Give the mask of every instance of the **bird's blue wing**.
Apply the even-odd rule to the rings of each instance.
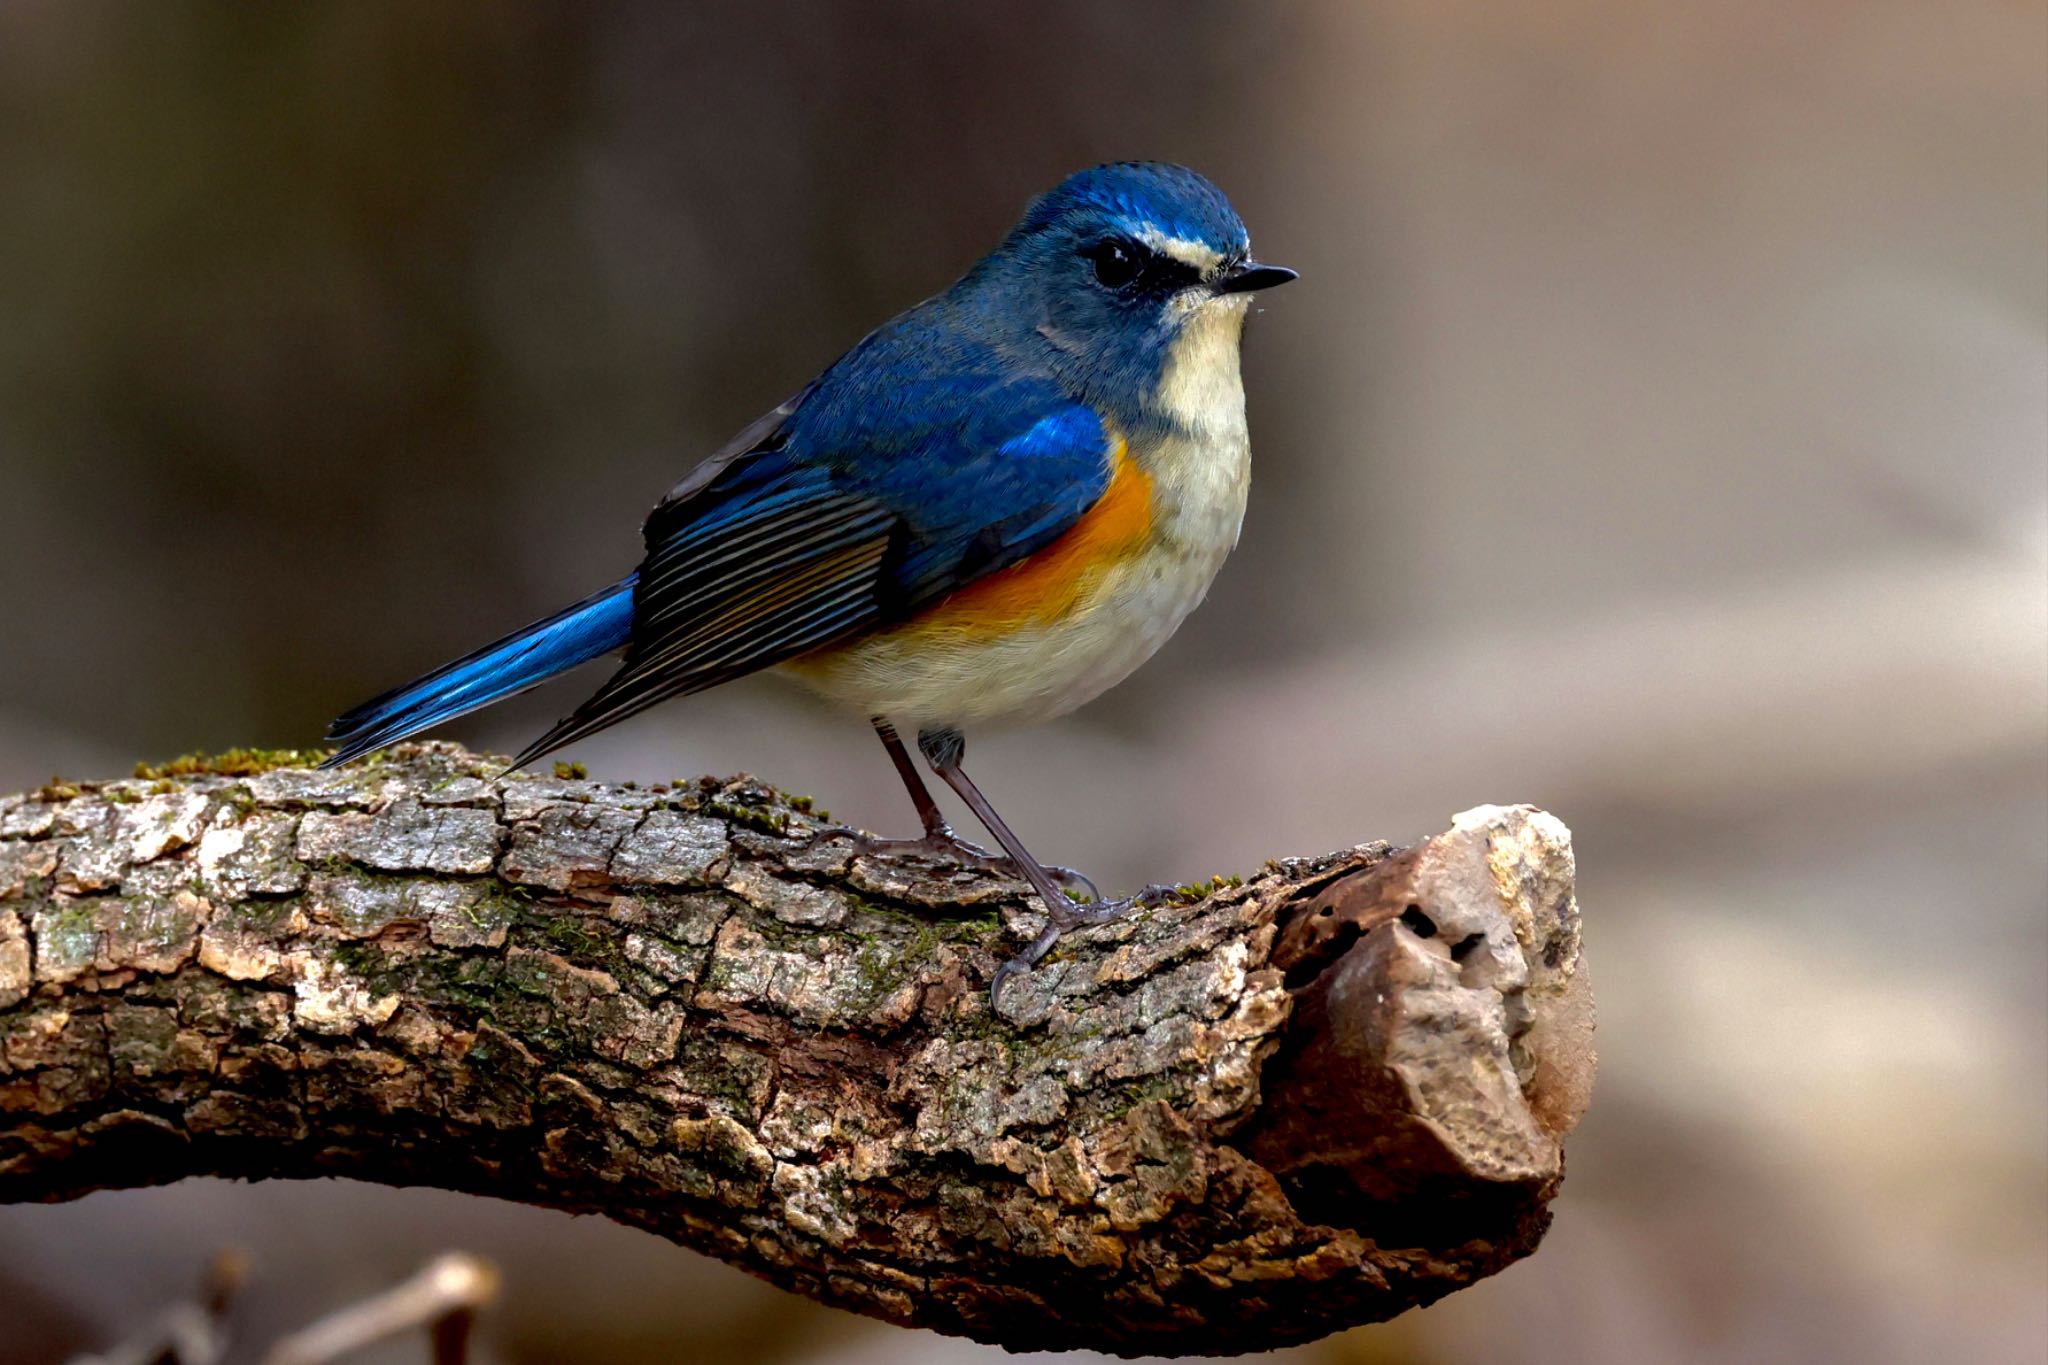
[[[854,374],[833,371],[694,472],[648,517],[646,551],[634,592],[634,626],[622,668],[600,691],[520,756],[521,764],[675,695],[695,692],[900,619],[985,574],[1000,570],[1050,543],[1095,505],[1111,479],[1110,437],[1099,417],[1042,378],[1009,376],[985,354],[954,355],[935,370],[924,355],[914,377],[856,348]]]

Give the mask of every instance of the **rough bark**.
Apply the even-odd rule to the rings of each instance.
[[[1233,1353],[1304,1340],[1431,1301],[1534,1250],[1563,1173],[1560,1142],[1586,1104],[1594,1064],[1568,832],[1539,810],[1481,807],[1407,851],[1380,844],[1269,864],[1262,874],[1074,935],[989,1011],[989,975],[1039,921],[1018,884],[926,861],[853,855],[807,808],[748,778],[643,789],[514,773],[447,745],[424,745],[339,773],[238,761],[0,799],[0,1200],[58,1199],[206,1174],[253,1178],[332,1175],[446,1187],[609,1216],[718,1256],[799,1293],[878,1317],[1023,1348],[1092,1347],[1128,1353]]]

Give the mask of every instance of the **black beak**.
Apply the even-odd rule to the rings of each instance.
[[[1276,288],[1298,278],[1298,272],[1287,267],[1247,261],[1219,277],[1210,286],[1215,294],[1228,294]]]

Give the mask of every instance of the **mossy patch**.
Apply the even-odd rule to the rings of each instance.
[[[278,749],[232,748],[215,754],[189,753],[160,764],[138,762],[133,774],[137,779],[160,780],[199,776],[254,776],[280,769],[314,767],[332,755],[333,749]]]
[[[758,1116],[773,1094],[774,1060],[747,1044],[702,1033],[689,1033],[679,1040],[677,1062],[689,1075],[695,1092],[739,1114]]]
[[[1119,1120],[1128,1116],[1132,1110],[1145,1103],[1156,1101],[1170,1104],[1181,1097],[1182,1084],[1170,1072],[1153,1076],[1125,1085],[1100,1085],[1087,1098],[1087,1105],[1107,1119]]]
[[[426,952],[368,941],[336,944],[327,956],[362,982],[369,992],[376,995],[396,994],[426,1005],[452,1006],[486,1016],[494,1012],[512,988],[503,959],[490,956]]]
[[[1214,874],[1207,883],[1197,882],[1179,885],[1171,889],[1175,904],[1192,904],[1203,900],[1216,892],[1243,887],[1243,879],[1235,875]]]
[[[791,818],[788,813],[770,806],[746,805],[705,797],[698,804],[699,813],[723,818],[734,825],[773,835],[782,835],[788,832]]]
[[[97,954],[99,943],[98,927],[90,900],[47,904],[37,909],[32,917],[32,929],[36,944],[38,974],[73,973],[91,965]]]
[[[857,1014],[870,1014],[936,962],[939,947],[946,939],[933,922],[918,923],[907,940],[890,936],[862,937],[849,964],[854,979],[846,998]]]

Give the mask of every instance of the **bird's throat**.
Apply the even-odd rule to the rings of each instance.
[[[1207,442],[1239,443],[1245,440],[1245,405],[1240,366],[1240,344],[1246,311],[1246,299],[1226,296],[1203,300],[1192,309],[1169,346],[1155,400],[1159,414],[1190,437]]]

